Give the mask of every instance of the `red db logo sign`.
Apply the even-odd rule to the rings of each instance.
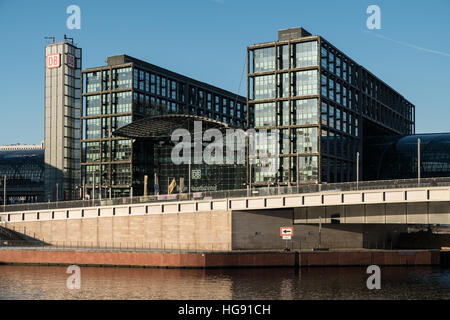
[[[49,68],[59,68],[60,66],[60,54],[58,53],[54,54],[47,55],[46,60],[46,67]]]

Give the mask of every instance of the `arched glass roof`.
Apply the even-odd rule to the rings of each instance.
[[[203,130],[212,128],[223,129],[231,128],[228,124],[208,118],[194,115],[176,114],[170,114],[166,115],[162,115],[154,116],[135,121],[118,129],[113,132],[114,136],[129,138],[154,139],[170,137],[173,131],[177,129],[183,129],[194,130],[194,121],[201,121]]]

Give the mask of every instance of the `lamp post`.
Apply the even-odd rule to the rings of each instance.
[[[297,193],[299,193],[300,182],[299,175],[299,157],[298,148],[297,150],[297,154],[296,165],[297,173],[296,171],[297,187]]]
[[[95,170],[92,175],[93,179],[92,180],[92,199],[94,202],[95,198]]]
[[[421,175],[421,141],[419,138],[417,143],[418,151],[418,185],[420,185]]]
[[[191,159],[189,159],[188,168],[188,196],[190,200],[191,197]]]
[[[249,167],[249,179],[247,187],[248,187],[249,191],[248,194],[249,192],[248,196],[251,196],[252,192],[252,165],[251,161],[252,157],[250,147],[250,142],[249,131],[246,131],[245,134],[247,142],[248,161]]]
[[[356,155],[357,156],[356,171],[356,175],[357,189],[359,189],[359,166],[360,158],[360,154],[358,151]]]
[[[318,239],[319,241],[318,246],[320,250],[321,247],[321,240],[322,236],[321,238],[322,226],[322,219],[320,215],[319,218],[319,231],[318,235],[319,239]]]
[[[6,205],[6,179],[7,179],[5,174],[4,179],[3,185],[4,189],[3,196],[4,204],[4,208]]]
[[[86,200],[86,179],[87,178],[83,177],[82,193],[82,200]]]

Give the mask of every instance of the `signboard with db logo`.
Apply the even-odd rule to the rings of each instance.
[[[58,53],[54,54],[51,54],[46,56],[46,66],[48,69],[53,68],[59,68],[61,64],[60,58],[60,54]]]

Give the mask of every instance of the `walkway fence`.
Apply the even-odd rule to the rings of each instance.
[[[202,252],[238,250],[239,248],[231,248],[230,243],[221,243],[217,242],[211,243],[176,243],[148,242],[100,242],[78,241],[57,241],[50,243],[44,241],[34,240],[0,240],[0,249],[15,248],[46,249],[50,250],[57,249],[68,249],[73,250],[77,249],[90,250],[125,251],[123,250],[136,251],[152,251],[183,252]],[[290,251],[299,250],[310,250],[318,249],[322,250],[355,249],[370,249],[391,250],[396,249],[391,241],[362,241],[359,247],[355,245],[357,242],[322,241],[322,243],[313,240],[303,241],[298,241],[294,239],[288,241],[282,240],[278,243],[274,243],[273,248],[268,247],[263,251],[272,250],[276,250],[280,251],[280,248]],[[253,251],[249,248],[244,251]],[[262,250],[253,250],[257,252]]]
[[[198,192],[167,195],[158,195],[104,199],[52,202],[9,205],[0,206],[0,212],[8,212],[38,210],[76,208],[103,206],[123,205],[147,203],[179,201],[220,199],[237,198],[254,197],[276,195],[303,194],[322,192],[332,192],[383,189],[410,188],[450,186],[450,176],[443,178],[426,178],[420,179],[390,180],[355,182],[325,184],[317,184],[294,186],[279,186],[274,184],[238,190]]]

